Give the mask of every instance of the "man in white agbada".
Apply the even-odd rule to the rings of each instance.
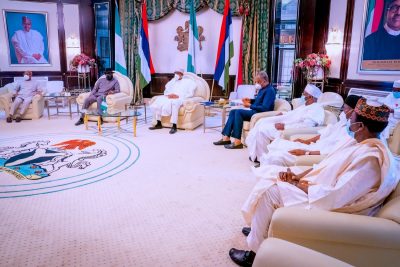
[[[389,138],[397,124],[400,122],[400,80],[398,80],[394,82],[393,86],[393,90],[391,94],[390,94],[384,99],[383,104],[387,105],[391,110],[391,113],[389,119],[389,124],[387,128],[383,131],[382,136],[386,138]]]
[[[17,83],[14,94],[15,98],[11,106],[10,113],[6,120],[9,123],[11,123],[15,114],[15,121],[20,123],[21,118],[29,107],[32,101],[33,97],[37,94],[43,94],[39,86],[37,81],[32,80],[32,71],[24,71],[24,81]],[[17,114],[18,107],[19,110]]]
[[[291,166],[295,165],[298,156],[309,155],[321,155],[324,157],[327,155],[337,147],[342,147],[345,143],[350,144],[353,139],[348,136],[346,132],[346,123],[352,114],[357,103],[357,102],[362,96],[350,95],[346,98],[343,108],[343,112],[339,115],[340,119],[336,124],[330,124],[326,127],[318,131],[319,135],[309,139],[304,140],[300,139],[293,141],[286,140],[281,138],[276,139],[268,145],[268,151],[273,152],[274,153],[264,153],[260,160],[260,164],[261,168],[253,171],[258,172],[263,172],[264,166],[274,165],[283,166]]]
[[[23,15],[22,22],[23,30],[19,30],[15,32],[11,39],[16,55],[19,64],[29,64],[48,63],[47,59],[43,56],[44,50],[44,44],[42,35],[38,31],[31,29],[32,25],[32,21],[27,17]]]
[[[322,94],[319,88],[313,85],[309,84],[305,88],[303,94],[305,102],[304,104],[294,110],[290,111],[285,114],[278,116],[264,118],[258,121],[254,127],[250,131],[246,140],[246,142],[251,160],[256,160],[261,158],[262,154],[268,152],[267,146],[275,139],[279,137],[284,129],[289,129],[305,127],[315,127],[323,124],[325,116],[323,107],[316,101]]]
[[[174,78],[166,84],[165,88],[164,95],[159,97],[152,103],[150,107],[153,113],[153,117],[157,119],[157,124],[149,128],[151,130],[162,129],[161,118],[163,116],[170,116],[170,123],[173,125],[169,133],[173,134],[177,132],[177,125],[179,109],[187,98],[193,97],[196,87],[196,83],[192,80],[188,78],[183,78],[184,69],[179,69],[174,72],[175,74]]]
[[[384,200],[396,187],[400,176],[396,173],[392,155],[386,145],[378,139],[380,132],[387,126],[390,109],[386,106],[375,103],[367,103],[366,99],[362,98],[358,102],[347,127],[349,135],[356,139],[356,144],[342,149],[338,149],[316,166],[302,173],[295,167],[286,171],[286,167],[271,166],[269,172],[264,174],[256,185],[242,208],[243,215],[247,224],[251,225],[251,229],[246,241],[251,251],[245,251],[232,248],[229,253],[232,260],[242,266],[250,266],[261,243],[267,236],[270,223],[274,211],[280,207],[294,206],[307,209],[317,209],[373,216],[379,209]]]

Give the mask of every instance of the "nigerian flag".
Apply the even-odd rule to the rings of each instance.
[[[198,54],[199,48],[199,40],[198,29],[196,19],[196,14],[194,6],[194,0],[191,0],[190,13],[189,35],[188,53],[187,68],[187,72],[191,72],[196,73],[196,54]]]
[[[120,19],[118,9],[117,1],[115,1],[116,6],[115,9],[115,70],[119,72],[124,75],[127,75],[126,63],[122,38],[121,29]]]

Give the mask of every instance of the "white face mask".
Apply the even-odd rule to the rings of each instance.
[[[29,76],[25,74],[23,77],[25,81],[27,81],[31,78]]]
[[[257,91],[261,89],[263,87],[258,83],[256,83],[255,86],[255,88]]]
[[[339,118],[340,121],[343,122],[347,121],[346,115],[344,111],[340,113]]]
[[[175,74],[174,77],[175,80],[179,80],[180,76],[177,74]]]

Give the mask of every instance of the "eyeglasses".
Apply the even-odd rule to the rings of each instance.
[[[394,5],[389,7],[386,9],[393,13],[397,13],[400,9],[400,5]]]

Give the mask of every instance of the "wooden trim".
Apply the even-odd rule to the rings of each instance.
[[[65,34],[64,21],[63,5],[61,2],[57,2],[57,8],[58,28],[58,32],[60,60],[60,65],[61,73],[65,74],[67,70],[66,46]]]

